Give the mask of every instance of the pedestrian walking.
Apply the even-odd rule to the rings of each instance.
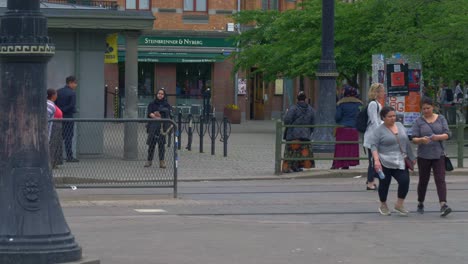
[[[414,165],[416,159],[411,148],[405,127],[400,122],[396,122],[396,113],[394,108],[386,106],[379,112],[384,124],[379,125],[373,132],[369,142],[371,146],[373,161],[374,159],[374,167],[377,172],[383,172],[384,178],[380,180],[378,190],[379,198],[381,203],[379,209],[380,214],[387,215],[391,214],[387,204],[387,198],[392,176],[398,183],[398,197],[394,209],[400,216],[406,216],[410,213],[404,208],[404,201],[408,193],[410,180],[409,173],[405,159],[407,156]]]
[[[357,98],[357,90],[353,87],[346,85],[344,88],[344,98],[338,101],[337,104],[335,118],[336,123],[345,127],[337,127],[335,131],[336,141],[334,156],[334,158],[359,158],[359,143],[348,144],[340,143],[340,141],[359,141],[359,134],[356,128],[356,118],[363,104],[362,101]],[[351,166],[359,165],[359,159],[354,160],[334,160],[331,169],[347,169]]]
[[[377,186],[375,183],[375,179],[378,177],[375,170],[373,166],[374,163],[372,157],[371,146],[369,142],[370,137],[377,127],[382,124],[383,120],[380,117],[380,110],[383,108],[379,101],[385,101],[385,88],[383,84],[379,83],[373,83],[369,89],[368,94],[368,98],[369,100],[367,109],[368,119],[368,124],[364,135],[363,148],[367,149],[369,162],[367,174],[366,189],[369,190],[377,190]]]
[[[314,128],[312,127],[288,127],[285,132],[284,139],[294,144],[285,144],[285,152],[284,154],[285,158],[310,158],[312,159],[300,160],[284,160],[282,170],[284,173],[297,172],[301,171],[305,168],[314,168],[315,166],[311,144],[305,144],[299,143],[305,141],[311,141]],[[285,125],[315,125],[315,111],[306,101],[306,95],[301,91],[297,96],[297,103],[291,106],[287,112],[283,120]],[[297,145],[293,143],[297,141]]]
[[[168,123],[156,122],[148,122],[147,127],[147,131],[148,135],[147,139],[148,151],[147,161],[143,167],[148,167],[152,166],[156,144],[158,145],[159,167],[162,168],[166,168],[165,158],[165,154],[166,134],[169,128]],[[155,100],[148,105],[147,112],[148,113],[147,117],[155,120],[165,118],[170,118],[171,106],[167,101],[165,89],[159,89],[156,96]]]
[[[62,88],[57,91],[57,98],[56,103],[58,107],[62,110],[64,118],[73,118],[76,112],[76,93],[75,91],[78,85],[76,77],[72,76],[68,76],[66,79],[66,85]],[[66,157],[66,162],[79,162],[79,160],[73,156],[72,148],[72,144],[74,135],[74,121],[64,121],[63,124],[62,134],[65,145]]]
[[[444,147],[442,142],[446,140],[450,137],[451,133],[448,127],[448,123],[444,116],[440,115],[434,113],[434,104],[432,100],[427,99],[422,102],[422,116],[416,120],[412,127],[412,142],[418,145],[417,155],[417,159],[419,176],[419,180],[417,188],[418,196],[418,201],[417,212],[423,214],[424,212],[424,203],[431,172],[432,169],[439,199],[440,209],[440,215],[443,217],[447,216],[452,210],[447,204],[447,189],[445,179],[445,156]]]

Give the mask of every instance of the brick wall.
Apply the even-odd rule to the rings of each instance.
[[[214,106],[217,112],[222,112],[226,104],[230,104],[234,103],[234,82],[232,76],[232,72],[233,66],[232,62],[228,60],[223,62],[214,63],[213,70],[213,80],[212,91]]]
[[[207,12],[183,12],[183,0],[152,0],[152,7],[156,19],[154,23],[154,28],[160,30],[183,30],[206,31],[225,31],[227,23],[234,22],[228,13],[237,10],[237,0],[208,0]],[[193,22],[198,19],[187,19],[187,16],[206,17],[206,19],[202,19],[197,22]],[[217,14],[217,12],[223,12],[223,14]],[[159,9],[166,9],[165,12]],[[167,9],[172,9],[169,13]]]

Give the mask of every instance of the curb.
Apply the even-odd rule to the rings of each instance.
[[[365,179],[367,176],[367,169],[362,169],[358,170],[310,170],[302,172],[282,174],[278,175],[266,176],[239,177],[233,178],[209,178],[187,179],[178,179],[178,182],[193,182],[216,181],[244,181],[267,180],[282,180],[305,179],[313,179],[336,178],[351,178],[356,176],[360,176]],[[446,172],[446,176],[451,176],[468,177],[468,169],[463,168],[461,169],[456,169],[451,172]],[[418,177],[418,170],[413,170],[415,171],[410,172],[410,176]]]

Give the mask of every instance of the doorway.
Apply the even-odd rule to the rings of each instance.
[[[265,89],[265,85],[263,81],[263,77],[261,73],[256,73],[251,76],[249,86],[248,84],[249,89],[249,93],[250,111],[249,116],[251,120],[265,120],[264,107],[265,102],[264,99]],[[255,69],[252,69],[251,72],[255,72]]]

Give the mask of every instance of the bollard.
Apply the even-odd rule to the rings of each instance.
[[[182,128],[182,114],[180,111],[178,114],[178,135],[177,133],[178,141],[178,150],[182,149],[181,148],[182,140],[181,142]]]
[[[281,120],[277,120],[276,125],[276,130],[275,149],[275,175],[280,175],[281,173],[281,163],[282,159],[281,158],[281,150],[283,137],[282,136],[282,122]]]
[[[227,124],[228,120],[225,116],[223,119],[223,150],[223,156],[226,157],[227,157],[227,142],[228,138],[227,131]]]
[[[193,119],[191,114],[189,114],[188,119],[188,140],[186,149],[189,151],[193,150],[192,149],[193,133]]]
[[[178,196],[178,184],[177,186],[178,179],[177,181],[178,175],[178,161],[179,159],[177,151],[178,147],[178,145],[180,149],[180,144],[178,143],[178,139],[177,135],[174,135],[174,139],[175,143],[174,148],[174,163],[173,161],[174,167],[173,166],[174,172],[174,183],[173,181],[174,188],[173,197],[175,200]],[[179,134],[181,133],[179,130]]]
[[[212,116],[211,123],[211,155],[215,155],[215,149],[216,131],[216,118]]]
[[[457,167],[459,168],[463,168],[464,164],[464,136],[465,122],[459,122],[457,125],[456,130],[457,128]]]
[[[199,151],[201,153],[203,153],[203,139],[204,135],[203,124],[204,126],[203,122],[203,118],[200,117],[199,122],[200,127],[199,134],[200,138]]]

